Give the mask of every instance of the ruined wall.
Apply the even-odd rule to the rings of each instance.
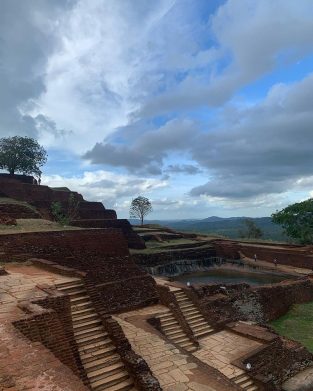
[[[153,375],[146,361],[132,350],[131,346],[122,328],[116,320],[109,316],[100,315],[104,327],[116,347],[117,351],[121,358],[128,372],[132,377],[138,390],[143,391],[163,391],[157,379]]]
[[[86,373],[82,364],[80,358],[73,332],[70,304],[69,296],[60,294],[33,302],[24,302],[19,306],[28,314],[25,318],[12,322],[14,326],[33,342],[40,342],[56,356],[61,362],[67,366],[79,377],[83,380],[84,384],[89,385]]]
[[[35,210],[25,205],[11,203],[7,203],[1,204],[0,202],[0,216],[8,216],[14,219],[36,219],[41,218],[40,214]]]
[[[250,287],[246,284],[240,284],[227,287],[226,292],[217,285],[214,292],[213,287],[206,290],[205,287],[192,287],[194,296],[198,299],[198,304],[211,320],[211,323],[218,325],[237,320],[244,320],[255,321],[261,323],[270,321],[276,319],[286,313],[292,304],[305,303],[313,300],[313,284],[311,279],[307,278],[293,281],[289,280],[276,284],[257,287]]]
[[[137,265],[147,267],[151,267],[168,263],[172,261],[179,260],[190,260],[207,258],[216,256],[216,250],[212,247],[205,247],[203,248],[197,248],[178,250],[174,250],[163,252],[161,251],[157,253],[147,254],[140,253],[138,254],[133,252],[132,256]]]
[[[116,216],[115,219],[103,219],[75,220],[71,222],[71,225],[86,228],[116,228],[121,229],[123,233],[127,240],[129,248],[142,249],[146,248],[144,240],[133,230],[131,225],[128,220],[124,219],[116,219]]]
[[[66,268],[71,268],[85,273],[85,280],[87,289],[96,291],[102,310],[109,313],[135,309],[158,301],[158,296],[154,279],[148,274],[138,268],[129,255],[129,251],[126,240],[121,231],[116,229],[102,229],[97,230],[89,230],[54,232],[48,232],[2,235],[0,237],[0,260],[10,261],[19,260],[26,260],[32,258],[41,258],[52,261]]]
[[[250,363],[252,367],[251,371],[249,373],[252,377],[266,385],[266,390],[281,390],[282,383],[306,368],[313,365],[313,355],[304,347],[300,343],[279,337],[269,345],[247,355],[243,361],[243,364]]]
[[[241,254],[252,259],[255,253],[258,259],[270,262],[272,263],[274,259],[277,259],[278,263],[292,266],[312,269],[313,265],[313,248],[310,246],[299,246],[276,244],[269,244],[269,245],[258,243],[247,243],[222,240],[214,241],[214,246],[216,250],[217,256],[233,259],[239,259]]]

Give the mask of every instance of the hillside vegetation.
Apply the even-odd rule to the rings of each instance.
[[[247,217],[226,218],[222,218],[214,216],[203,220],[174,220],[160,221],[154,220],[146,221],[147,224],[158,224],[184,232],[191,232],[203,234],[212,234],[233,239],[239,239],[241,234],[245,229],[244,221]],[[262,239],[266,240],[281,241],[288,241],[288,238],[285,236],[281,227],[273,223],[270,217],[264,217],[260,218],[251,218],[257,227],[261,229],[263,233]],[[137,222],[131,221],[133,223]]]

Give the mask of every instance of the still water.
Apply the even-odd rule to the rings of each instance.
[[[223,269],[212,269],[214,270],[203,272],[190,273],[175,277],[175,281],[186,283],[188,281],[192,284],[205,284],[220,283],[224,284],[231,283],[247,283],[251,285],[263,285],[273,283],[277,283],[281,281],[286,279],[291,278],[291,276],[285,275],[279,275],[267,273],[249,272],[243,272],[235,270]]]

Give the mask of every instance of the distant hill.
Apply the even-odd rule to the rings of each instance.
[[[178,230],[201,233],[212,233],[234,239],[240,238],[240,231],[245,230],[244,220],[250,217],[234,217],[224,218],[216,216],[212,216],[204,219],[176,220],[146,220],[145,224],[157,224]],[[251,218],[257,226],[261,229],[264,234],[263,239],[279,241],[287,241],[287,237],[284,235],[281,227],[273,223],[270,217],[262,217],[260,218]],[[140,224],[139,220],[129,220],[133,224]]]

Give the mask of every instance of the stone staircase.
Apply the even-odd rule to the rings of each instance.
[[[159,314],[159,318],[161,323],[161,327],[164,332],[166,336],[169,340],[183,348],[189,352],[195,351],[198,347],[192,342],[176,320],[173,314],[169,310],[160,315]]]
[[[135,391],[133,380],[125,368],[123,363],[112,342],[105,331],[98,315],[94,310],[92,304],[81,280],[76,280],[68,282],[56,284],[58,290],[70,296],[73,327],[75,339],[79,350],[80,357],[88,377],[92,390],[99,391],[103,390],[110,391],[125,391],[130,390]]]
[[[215,331],[211,326],[210,326],[197,308],[184,292],[182,289],[176,289],[171,292],[174,294],[182,312],[185,318],[197,339],[204,337]]]
[[[244,371],[243,373],[230,379],[231,380],[235,383],[241,388],[246,391],[255,391],[259,390],[259,388],[249,376]]]

